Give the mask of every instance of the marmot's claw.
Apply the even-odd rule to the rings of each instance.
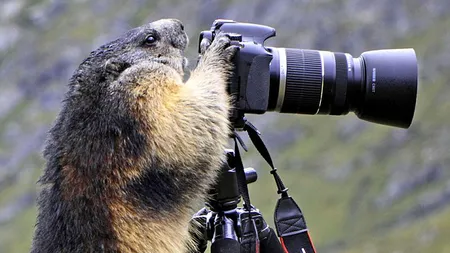
[[[232,44],[229,35],[224,33],[218,33],[212,43],[208,44],[211,41],[207,40],[201,42],[201,49],[204,53],[203,58],[209,59],[211,60],[221,62],[219,63],[228,65],[232,63],[232,59],[238,49],[238,46]],[[211,54],[216,56],[210,57],[209,55]],[[221,67],[225,67],[222,64]]]
[[[231,41],[229,35],[226,34],[221,32],[222,33],[217,34],[214,40],[211,45],[211,48],[215,49],[219,51],[225,50],[225,49],[231,45]]]
[[[231,45],[225,49],[224,52],[226,56],[227,61],[231,61],[238,50],[239,48],[239,46],[235,45]]]
[[[204,55],[204,54],[211,44],[211,41],[209,39],[205,38],[204,37],[200,43],[200,55]]]

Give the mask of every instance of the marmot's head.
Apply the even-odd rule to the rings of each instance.
[[[186,64],[186,61],[183,55],[183,52],[186,47],[188,42],[188,38],[184,30],[184,26],[179,20],[173,19],[162,19],[136,28],[135,28],[126,33],[122,38],[118,40],[121,51],[117,58],[132,65],[144,61],[156,61],[167,64],[182,73]]]
[[[79,66],[75,71],[69,83],[69,89],[65,97],[61,113],[52,132],[52,137],[47,147],[46,156],[54,154],[53,142],[65,146],[60,150],[64,155],[65,162],[78,168],[102,166],[109,166],[106,161],[112,163],[128,160],[124,158],[119,161],[112,159],[113,153],[118,157],[135,156],[145,141],[138,125],[139,118],[131,112],[137,101],[133,96],[138,95],[139,83],[132,78],[146,77],[151,78],[145,68],[147,63],[158,62],[166,65],[182,76],[184,66],[186,62],[183,54],[188,42],[188,38],[180,21],[173,19],[163,19],[132,29],[117,39],[103,45],[91,53]],[[138,75],[140,70],[144,70],[142,76]],[[127,79],[126,83],[117,80]],[[116,167],[126,167],[124,164]],[[96,177],[95,172],[91,177]]]
[[[186,58],[184,58],[183,53],[188,43],[188,38],[184,30],[184,27],[181,21],[174,19],[162,19],[130,30],[117,39],[103,45],[94,51],[92,51],[88,57],[79,67],[73,77],[82,83],[90,82],[99,83],[102,77],[110,78],[103,71],[109,67],[116,72],[111,74],[118,74],[127,68],[143,61],[157,61],[168,65],[177,71],[182,75],[187,62]],[[113,62],[113,66],[107,65]]]

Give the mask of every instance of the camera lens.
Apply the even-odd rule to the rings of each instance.
[[[273,55],[273,59],[270,65],[270,90],[268,110],[284,113],[344,115],[352,111],[361,119],[376,123],[398,127],[408,128],[411,124],[415,109],[417,90],[417,59],[413,49],[378,50],[365,52],[359,58],[353,58],[350,54],[325,51],[279,48],[269,48]]]

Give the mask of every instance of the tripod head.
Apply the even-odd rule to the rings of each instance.
[[[210,189],[209,193],[209,197],[206,204],[211,210],[219,213],[228,211],[232,210],[236,208],[241,199],[241,195],[238,188],[237,182],[237,178],[235,166],[235,152],[231,149],[226,149],[225,151],[227,159],[227,163],[223,164],[217,183]],[[249,184],[255,182],[257,179],[257,173],[255,169],[251,168],[244,168],[246,183]]]

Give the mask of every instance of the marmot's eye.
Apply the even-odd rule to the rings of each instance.
[[[155,36],[151,35],[147,36],[145,40],[145,44],[150,45],[154,44],[156,41],[157,40]]]

